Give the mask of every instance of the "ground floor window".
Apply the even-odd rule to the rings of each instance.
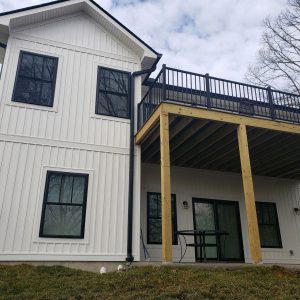
[[[161,193],[155,193],[149,192],[147,195],[147,244],[162,244],[162,236],[161,225],[162,227],[161,218]],[[177,229],[177,225],[176,202],[176,197],[173,193],[171,196],[172,222],[172,230],[173,244],[177,244],[177,237],[176,233]]]
[[[276,205],[275,203],[263,202],[256,202],[256,206],[260,238],[261,248],[282,248],[282,244],[281,239],[278,219]]]
[[[88,178],[88,174],[69,173],[52,171],[48,171],[46,178],[45,188],[42,212],[40,228],[40,237],[76,238],[84,238],[84,231],[86,207],[87,194]]]

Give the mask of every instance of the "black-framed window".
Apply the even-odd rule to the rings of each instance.
[[[282,244],[281,239],[279,224],[277,212],[276,205],[275,203],[265,202],[256,202],[256,207],[258,222],[260,238],[261,248],[282,248]]]
[[[97,91],[96,100],[96,114],[105,115],[123,118],[130,118],[130,73],[118,70],[101,67],[98,67]]]
[[[147,195],[147,244],[162,244],[162,230],[161,225],[162,227],[161,218],[161,194],[159,193],[148,192]],[[172,222],[172,235],[173,245],[177,245],[178,242],[176,233],[177,229],[177,220],[176,199],[176,195],[172,194],[171,197]]]
[[[57,57],[48,56],[24,51],[20,51],[19,59],[13,94],[12,101],[30,104],[52,107],[53,103],[56,79],[58,61]]]
[[[46,178],[45,188],[39,236],[42,237],[79,238],[84,238],[84,232],[87,196],[88,174],[69,173],[53,171],[48,171]]]
[[[5,57],[6,51],[6,49],[7,45],[1,42],[0,43],[0,78],[1,78],[3,67]]]

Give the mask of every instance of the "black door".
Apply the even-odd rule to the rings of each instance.
[[[227,201],[193,198],[193,210],[194,230],[215,230],[224,231],[228,234],[219,236],[207,236],[205,239],[205,246],[202,250],[202,253],[206,253],[206,259],[209,260],[232,261],[243,261],[244,259],[242,239],[238,202],[232,201]],[[196,260],[201,260],[200,253],[200,247],[195,248]],[[199,241],[195,242],[199,244]]]

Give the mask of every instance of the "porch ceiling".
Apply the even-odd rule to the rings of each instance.
[[[236,129],[237,125],[208,120],[191,118],[170,115],[170,153],[171,165],[177,166],[234,172],[240,172],[240,165],[238,145]],[[300,179],[300,135],[251,127],[248,127],[248,137],[251,160],[253,174],[277,177]],[[160,148],[159,125],[158,123],[151,131],[143,141],[141,145],[142,153],[142,161],[149,163],[160,163]]]

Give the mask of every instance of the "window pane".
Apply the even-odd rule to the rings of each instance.
[[[263,223],[263,213],[260,205],[257,203],[256,205],[257,215],[259,225],[261,223]]]
[[[123,73],[117,72],[113,72],[113,70],[110,74],[110,91],[120,93],[127,95],[128,93],[128,75]]]
[[[85,182],[86,178],[82,176],[81,177],[77,176],[74,177],[73,192],[72,199],[72,203],[81,204],[83,203],[84,197],[84,192]]]
[[[51,105],[52,93],[52,85],[51,83],[43,82],[42,85],[42,90],[40,99],[40,103],[43,105]]]
[[[99,94],[97,106],[96,111],[97,114],[101,114],[114,116],[121,117],[125,117],[125,118],[129,116],[128,109],[128,97],[126,96],[122,96],[116,95],[100,92]]]
[[[33,67],[34,73],[32,77],[36,78],[37,79],[42,79],[43,69],[43,57],[39,56],[36,56],[35,54],[34,59],[34,65]]]
[[[99,88],[102,90],[109,92],[120,93],[126,95],[128,94],[129,84],[129,75],[123,72],[116,71],[100,68],[100,84]]]
[[[30,79],[24,78],[18,78],[17,83],[15,89],[14,100],[17,100],[21,102],[31,103],[35,103],[39,97],[39,96],[41,92],[41,82]]]
[[[277,224],[276,208],[275,205],[269,205],[268,209],[269,219],[270,223],[273,224]]]
[[[150,194],[149,197],[149,216],[152,217],[157,218],[161,218],[161,204],[160,195],[156,194]]]
[[[265,224],[269,224],[270,222],[269,213],[268,206],[270,205],[265,204],[267,205],[263,205],[261,206],[263,217],[263,223]]]
[[[76,236],[80,236],[81,234],[82,211],[82,207],[80,206],[57,205],[53,205],[47,204],[46,206],[44,222],[43,233],[45,235],[53,235]]]
[[[71,203],[72,195],[73,177],[74,176],[64,175],[62,178],[61,194],[60,198],[60,202],[63,203]]]
[[[25,52],[21,52],[20,57],[20,62],[17,75],[16,76],[16,81],[12,101],[14,101],[32,104],[48,106],[52,106],[53,99],[54,93],[55,82],[54,81],[56,74],[58,59],[54,57],[48,57],[41,55],[34,54]]]
[[[277,230],[277,226],[275,225],[260,225],[259,228],[261,244],[262,247],[280,247],[280,242],[278,236]]]
[[[34,57],[31,55],[27,54],[23,54],[22,56],[22,60],[20,64],[20,68],[19,73],[20,75],[25,76],[34,77],[34,65],[33,60],[34,62]]]
[[[161,240],[162,236],[161,229],[161,220],[159,219],[149,219],[149,232],[148,230],[149,236],[149,242],[152,243],[159,243],[163,242]]]
[[[47,202],[59,202],[60,193],[61,181],[61,175],[55,174],[54,173],[50,175],[50,177],[48,187],[48,195]]]
[[[55,74],[56,69],[57,59],[51,58],[45,58],[44,61],[44,65],[43,80],[52,81],[54,80]]]
[[[108,71],[104,69],[100,69],[100,73],[99,77],[100,75],[99,89],[106,91],[109,91],[110,89],[110,76]]]

